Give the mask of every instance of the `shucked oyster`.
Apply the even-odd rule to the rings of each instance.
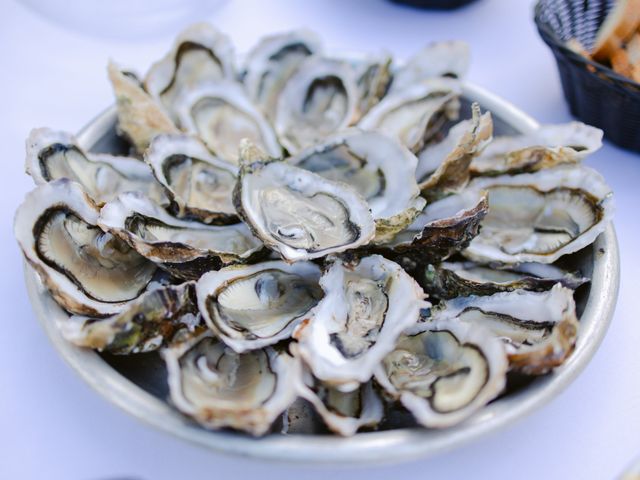
[[[114,63],[109,63],[108,70],[109,76],[116,99],[118,116],[117,131],[132,143],[138,153],[142,154],[156,135],[164,133],[179,133],[178,129],[161,104],[153,97],[146,92],[138,80],[120,69]]]
[[[229,346],[239,353],[273,344],[290,337],[293,330],[303,319],[309,318],[312,310],[323,295],[318,283],[320,276],[320,268],[311,262],[300,262],[290,265],[281,261],[271,261],[250,266],[230,267],[207,273],[197,283],[198,306],[207,324]]]
[[[400,337],[393,350],[385,358],[376,372],[376,380],[395,398],[399,399],[421,424],[427,427],[440,428],[452,426],[466,419],[500,394],[505,387],[508,364],[503,343],[487,329],[477,324],[457,321],[444,320],[417,324]]]
[[[215,83],[205,83],[185,91],[177,97],[174,103],[174,111],[183,129],[200,137],[210,150],[223,160],[233,164],[238,164],[238,147],[241,139],[247,138],[264,150],[271,156],[280,157],[282,150],[270,125],[249,99],[239,83],[228,81],[219,81]]]
[[[492,176],[504,174],[512,174],[532,172],[562,164],[575,164],[601,147],[603,131],[577,121],[564,124],[556,125],[543,125],[530,134],[497,137],[492,141],[482,154],[476,157],[471,164],[471,171],[473,175]]]
[[[321,144],[304,150],[286,161],[292,164],[318,174],[332,181],[342,181],[355,188],[367,201],[376,224],[376,239],[391,236],[408,225],[423,208],[426,202],[419,195],[418,185],[415,180],[416,157],[398,142],[377,132],[364,132],[354,129],[330,137]]]
[[[479,105],[475,102],[472,106],[472,119],[459,123],[452,128],[444,141],[434,148],[438,151],[430,156],[441,156],[441,161],[434,171],[425,177],[421,177],[421,172],[417,172],[417,177],[421,178],[419,186],[423,196],[430,201],[434,201],[461,190],[468,183],[470,176],[469,168],[473,158],[480,154],[492,138],[493,126],[490,112],[481,115]],[[421,155],[419,165],[423,164],[424,156]]]
[[[434,78],[415,85],[395,94],[385,96],[383,100],[371,109],[359,122],[358,126],[365,130],[378,130],[385,134],[397,139],[414,152],[420,151],[425,143],[441,128],[445,121],[457,117],[459,105],[457,99],[461,92],[459,83],[451,79],[440,79]]]
[[[273,422],[296,398],[302,372],[300,362],[285,353],[279,353],[270,348],[238,354],[219,340],[209,331],[200,336],[166,349],[162,352],[167,365],[170,396],[171,402],[183,413],[191,417],[203,426],[214,429],[228,427],[245,431],[254,435],[261,435],[267,432]]]
[[[203,83],[225,79],[232,80],[235,76],[233,64],[233,48],[227,36],[222,34],[209,24],[200,23],[191,26],[186,29],[177,37],[171,50],[164,58],[152,65],[144,81],[144,87],[153,96],[159,99],[169,112],[173,116],[175,97],[185,90],[189,90]]]
[[[131,303],[120,313],[104,319],[98,319],[75,315],[57,322],[63,337],[76,345],[119,354],[143,353],[155,350],[185,335],[192,335],[197,329],[202,330],[195,299],[194,282],[175,286],[171,285],[157,288],[145,293]]]
[[[250,97],[268,119],[273,121],[278,100],[283,87],[296,70],[302,61],[311,56],[321,52],[321,44],[319,39],[313,32],[306,30],[296,30],[287,33],[272,35],[261,39],[258,43],[249,53],[246,61],[243,82]]]
[[[241,147],[242,166],[234,194],[234,203],[239,214],[259,239],[289,262],[323,257],[331,253],[343,251],[368,243],[375,235],[375,224],[367,203],[354,189],[345,184],[331,181],[318,175],[275,159],[266,159],[265,155],[248,142],[242,142]]]
[[[66,179],[60,179],[40,186],[29,194],[16,213],[14,228],[15,234],[25,257],[35,270],[56,301],[69,312],[99,317],[117,313],[123,310],[128,302],[136,298],[146,289],[156,270],[155,265],[141,256],[120,239],[102,231],[97,225],[99,209],[78,184]]]
[[[368,381],[383,357],[393,350],[397,338],[404,330],[418,321],[421,309],[430,306],[422,289],[399,265],[378,255],[372,255],[350,264],[335,258],[319,282],[325,294],[314,311],[314,317],[304,322],[296,329],[294,336],[299,342],[299,354],[317,378],[344,391],[353,391],[360,383]]]
[[[383,403],[371,380],[361,385],[355,390],[348,392],[343,392],[314,378],[308,374],[305,379],[306,383],[300,390],[300,395],[312,404],[329,429],[336,433],[345,436],[353,435],[361,428],[377,426],[383,418],[384,410]],[[297,344],[293,343],[290,348],[296,352]]]
[[[466,189],[471,192],[488,191],[489,212],[483,220],[479,235],[473,239],[463,254],[474,261],[511,263],[530,262],[552,263],[563,255],[577,251],[592,243],[605,228],[612,214],[613,202],[611,191],[600,174],[587,167],[582,166],[559,167],[530,174],[494,177],[480,177],[471,182]]]
[[[469,47],[467,43],[460,41],[446,41],[444,42],[435,42],[422,49],[395,72],[389,90],[389,94],[402,91],[429,78],[447,76],[461,79],[466,73],[469,63]]]
[[[70,134],[43,128],[32,130],[26,143],[27,150],[26,163],[27,173],[31,175],[37,185],[65,177],[80,184],[86,192],[97,202],[101,203],[111,200],[124,191],[142,191],[159,201],[162,197],[160,186],[154,178],[149,167],[137,159],[126,157],[120,157],[104,154],[94,154],[85,152],[78,144],[77,140]]]
[[[558,284],[546,292],[533,292],[522,290],[498,293],[489,296],[477,297],[459,297],[442,303],[431,312],[436,321],[451,319],[485,327],[505,343],[511,369],[530,374],[543,374],[563,363],[574,348],[578,331],[578,324],[572,290]]]
[[[352,62],[359,94],[359,99],[357,105],[357,121],[383,98],[387,92],[392,77],[391,68],[392,58],[387,55],[381,55],[376,57],[371,57],[360,60],[356,60]]]
[[[281,144],[292,154],[296,154],[299,150],[318,143],[328,136],[349,126],[355,117],[358,92],[353,71],[347,63],[315,56],[304,60],[294,74],[287,82],[279,97],[274,122],[275,129]]]
[[[237,219],[232,201],[232,191],[236,181],[237,167],[213,157],[199,141],[194,138],[182,135],[160,135],[155,137],[145,155],[145,160],[151,167],[156,178],[164,188],[170,200],[169,211],[179,218],[194,219],[205,223],[218,224],[235,223]]]
[[[186,279],[196,279],[209,270],[217,269],[230,264],[247,262],[258,256],[262,248],[262,244],[243,223],[221,226],[208,225],[195,221],[187,221],[176,219],[143,195],[135,192],[129,192],[120,195],[117,199],[105,205],[101,210],[98,222],[101,228],[120,237],[142,255],[178,277]]]
[[[575,289],[590,280],[575,273],[565,271],[551,264],[527,263],[499,267],[467,262],[445,262],[435,265],[429,264],[423,267],[417,278],[419,282],[430,294],[440,299],[450,299],[458,296],[477,295],[489,295],[500,292],[519,289],[535,291],[546,291],[558,283],[569,288]]]

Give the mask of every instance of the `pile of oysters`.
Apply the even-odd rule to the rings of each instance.
[[[70,315],[57,325],[65,338],[76,345],[122,356],[158,350],[166,363],[171,405],[206,428],[231,428],[262,436],[300,398],[334,431],[342,436],[377,427],[389,411],[408,411],[421,426],[442,429],[462,422],[504,392],[508,375],[534,376],[548,373],[569,358],[580,331],[573,291],[590,279],[558,265],[557,260],[592,244],[612,217],[612,192],[600,175],[580,162],[601,146],[602,131],[580,123],[541,126],[535,133],[493,137],[492,116],[475,104],[462,108],[460,83],[468,64],[468,47],[462,42],[432,43],[399,66],[387,55],[347,59],[327,56],[315,33],[302,30],[266,37],[238,62],[228,37],[205,23],[183,30],[168,53],[141,78],[110,63],[108,70],[117,101],[118,133],[131,147],[127,157],[85,151],[72,135],[44,128],[33,130],[27,140],[26,170],[37,185],[16,212],[15,234],[25,258],[56,302]]]

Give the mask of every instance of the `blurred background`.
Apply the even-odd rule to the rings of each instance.
[[[167,51],[176,33],[193,21],[209,21],[232,38],[238,52],[245,52],[263,35],[305,26],[318,32],[331,51],[387,52],[404,59],[433,40],[460,39],[471,44],[472,62],[467,79],[505,98],[542,123],[561,123],[572,119],[565,102],[554,58],[535,30],[532,0],[480,0],[452,11],[422,10],[384,0],[156,0],[152,1],[112,0],[106,3],[95,0],[0,0],[0,87],[3,94],[3,114],[0,120],[5,185],[2,189],[2,303],[5,307],[0,347],[0,478],[40,479],[162,479],[177,478],[204,479],[231,475],[237,478],[326,478],[337,470],[267,464],[226,456],[197,448],[138,423],[92,392],[58,357],[33,316],[23,284],[21,258],[11,230],[13,212],[33,183],[23,172],[24,140],[32,128],[43,126],[75,132],[114,101],[105,70],[109,58],[141,74]],[[640,324],[635,320],[640,306],[634,266],[640,263],[636,245],[640,229],[636,208],[639,204],[640,157],[608,143],[587,161],[604,175],[616,194],[618,208],[616,223],[623,261],[623,273],[617,312],[605,341],[586,370],[569,388],[547,406],[503,432],[435,458],[388,467],[347,470],[351,479],[414,478],[613,478],[640,452],[640,357]]]

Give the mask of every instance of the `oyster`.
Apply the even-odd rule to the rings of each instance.
[[[533,173],[511,176],[489,177],[478,177],[469,184],[468,191],[488,191],[489,212],[482,222],[482,229],[462,254],[473,261],[510,263],[531,262],[552,263],[563,255],[575,252],[592,243],[605,228],[612,214],[613,202],[611,190],[599,173],[583,166],[561,166]]]
[[[270,348],[238,354],[215,337],[211,331],[166,349],[162,353],[167,365],[170,400],[179,410],[207,428],[231,427],[257,436],[266,433],[275,419],[295,400],[302,373],[300,363],[285,353],[280,353]]]
[[[356,84],[359,91],[359,99],[357,105],[357,119],[361,118],[365,114],[384,97],[387,92],[392,76],[391,69],[392,58],[386,54],[378,57],[373,57],[353,62],[353,68],[355,72]]]
[[[344,392],[316,380],[309,375],[306,388],[301,389],[300,395],[312,404],[330,430],[344,436],[353,436],[359,429],[376,427],[382,420],[384,412],[383,402],[373,386],[373,381],[369,381],[361,385],[355,390],[348,392]]]
[[[185,91],[177,97],[174,106],[175,113],[183,129],[200,137],[211,151],[221,159],[233,164],[238,164],[238,147],[241,139],[247,138],[271,155],[277,157],[281,156],[282,150],[270,125],[249,99],[239,83],[228,81],[219,81],[215,83],[205,83]]]
[[[145,156],[145,160],[150,166],[156,178],[164,188],[170,200],[169,211],[177,217],[197,220],[205,223],[224,224],[237,222],[237,216],[232,201],[232,192],[237,178],[237,168],[211,155],[207,149],[195,138],[182,135],[158,135],[152,142]]]
[[[443,42],[435,42],[425,47],[412,57],[394,73],[392,82],[389,90],[389,94],[400,92],[429,78],[445,76],[449,77],[460,78],[465,75],[469,65],[469,47],[466,42],[458,41],[447,41]]]
[[[562,364],[574,349],[579,326],[577,320],[572,290],[557,284],[546,292],[533,292],[522,290],[517,290],[480,297],[459,297],[442,303],[432,311],[433,318],[439,321],[443,319],[455,319],[487,328],[505,343],[511,369],[527,374],[543,374]]]
[[[433,201],[461,190],[468,183],[470,176],[469,167],[474,157],[478,155],[492,139],[493,125],[490,112],[481,115],[479,105],[475,102],[472,106],[472,119],[460,122],[451,129],[444,141],[439,143],[432,147],[428,147],[420,154],[416,176],[420,181],[419,186],[424,197],[428,200]],[[432,163],[435,156],[440,162],[434,170],[425,174],[425,170],[430,170],[426,163]]]
[[[320,142],[329,135],[339,131],[350,125],[355,118],[358,96],[358,90],[353,70],[346,62],[313,56],[301,62],[297,70],[287,82],[278,99],[274,124],[280,142],[292,155],[304,148]]]
[[[173,117],[175,98],[185,90],[189,90],[203,83],[224,79],[233,80],[235,76],[233,61],[233,48],[229,38],[207,23],[199,23],[189,27],[178,35],[170,52],[159,61],[153,64],[148,72],[144,81],[144,87],[152,96],[158,98]]]
[[[315,309],[313,318],[303,321],[293,334],[299,343],[299,354],[317,378],[342,391],[352,391],[371,378],[375,368],[386,355],[393,350],[397,338],[403,331],[418,321],[421,309],[430,306],[422,289],[399,265],[378,255],[372,255],[350,263],[335,258],[319,281],[325,295]]]
[[[57,179],[65,178],[79,183],[87,193],[97,202],[101,203],[111,200],[124,191],[142,191],[159,201],[163,198],[162,191],[147,165],[134,158],[113,156],[112,155],[87,153],[80,147],[75,137],[70,134],[45,128],[33,129],[26,142],[26,170],[38,186]]]
[[[488,198],[486,192],[480,191],[464,191],[459,194],[450,196],[428,205],[409,227],[398,234],[389,242],[381,246],[383,251],[397,255],[407,255],[423,261],[438,262],[466,248],[479,231],[481,222],[488,213]]]
[[[107,318],[99,319],[75,315],[58,322],[58,326],[64,338],[73,344],[121,355],[125,354],[150,352],[179,338],[184,334],[202,329],[195,299],[194,283],[186,283],[181,285],[160,287],[145,293],[131,303],[123,312]]]
[[[461,92],[460,85],[457,81],[450,79],[439,79],[435,78],[422,82],[395,94],[388,95],[368,112],[357,125],[364,130],[377,130],[398,140],[414,152],[418,152],[442,127],[447,120],[451,120],[458,116],[459,103],[457,99]]]
[[[249,53],[246,60],[243,82],[250,97],[268,119],[273,120],[278,99],[285,84],[304,60],[309,57],[320,53],[322,49],[320,40],[313,32],[306,30],[297,30],[286,33],[273,35],[263,38]]]
[[[427,427],[440,428],[452,426],[465,420],[500,394],[505,387],[508,364],[503,343],[487,329],[477,324],[450,320],[440,320],[417,324],[400,337],[393,351],[388,354],[376,372],[376,379],[390,395],[398,399],[414,416],[419,423]]]
[[[108,64],[108,73],[116,99],[118,118],[117,130],[131,142],[138,153],[142,154],[156,135],[163,133],[178,133],[179,131],[161,104],[147,93],[137,79],[121,70],[113,63]]]
[[[323,295],[318,283],[320,276],[320,268],[311,262],[300,262],[290,265],[281,261],[272,261],[249,266],[235,266],[209,272],[202,276],[197,284],[197,294],[199,308],[208,326],[229,346],[239,353],[273,344],[290,337],[293,330],[302,320],[310,318],[312,310]]]
[[[242,166],[233,197],[238,213],[259,239],[289,262],[323,257],[331,253],[352,249],[369,242],[375,234],[375,224],[367,203],[357,192],[346,184],[330,181],[318,175],[275,159],[266,159],[264,153],[245,140],[241,145]]]
[[[100,227],[120,237],[142,255],[178,277],[186,279],[196,279],[209,270],[214,270],[233,263],[245,263],[259,256],[262,250],[262,243],[252,235],[248,228],[242,223],[223,226],[213,226],[194,221],[185,221],[174,218],[143,195],[135,192],[123,193],[115,200],[107,204],[102,208],[98,222]]]
[[[558,283],[574,290],[590,280],[572,272],[567,272],[554,265],[537,263],[523,263],[500,268],[467,261],[465,262],[445,262],[435,265],[430,264],[422,267],[422,274],[418,275],[419,282],[430,294],[440,299],[450,299],[458,296],[479,295],[490,295],[494,293],[519,289],[535,291],[546,291]]]
[[[473,160],[470,168],[473,175],[478,176],[490,176],[531,172],[553,167],[562,164],[575,164],[601,147],[603,131],[577,121],[564,124],[554,125],[543,125],[532,133],[513,136],[504,136],[495,138],[483,152]]]
[[[304,150],[286,161],[292,164],[318,174],[332,181],[343,181],[356,189],[367,201],[376,224],[376,240],[393,235],[408,225],[424,207],[426,202],[419,195],[418,185],[415,180],[416,157],[398,142],[377,132],[364,132],[352,129],[330,137],[321,144]]]
[[[98,317],[114,314],[123,310],[130,301],[138,297],[147,287],[157,268],[118,238],[101,230],[97,225],[99,209],[78,184],[66,179],[59,179],[40,186],[29,194],[16,212],[14,232],[26,259],[35,270],[55,300],[69,312]]]

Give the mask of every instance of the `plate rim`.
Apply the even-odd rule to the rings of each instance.
[[[148,393],[117,372],[94,351],[74,346],[62,338],[54,318],[64,313],[46,291],[33,269],[25,262],[24,274],[29,296],[35,315],[59,355],[87,384],[108,401],[144,423],[200,446],[236,455],[289,463],[346,464],[389,464],[443,453],[505,428],[545,405],[569,385],[584,369],[600,346],[613,316],[619,290],[619,252],[613,224],[609,224],[593,245],[594,259],[591,291],[581,318],[581,331],[575,350],[567,362],[549,375],[539,379],[524,389],[487,406],[467,421],[455,427],[442,430],[411,428],[374,432],[365,432],[346,438],[329,435],[274,435],[258,438],[230,431],[208,431],[194,424],[164,401]],[[463,96],[480,104],[518,130],[526,134],[540,126],[535,120],[509,102],[478,86],[465,82],[463,86]],[[82,146],[90,146],[108,129],[112,127],[117,112],[114,105],[100,114],[78,133],[78,140]]]

